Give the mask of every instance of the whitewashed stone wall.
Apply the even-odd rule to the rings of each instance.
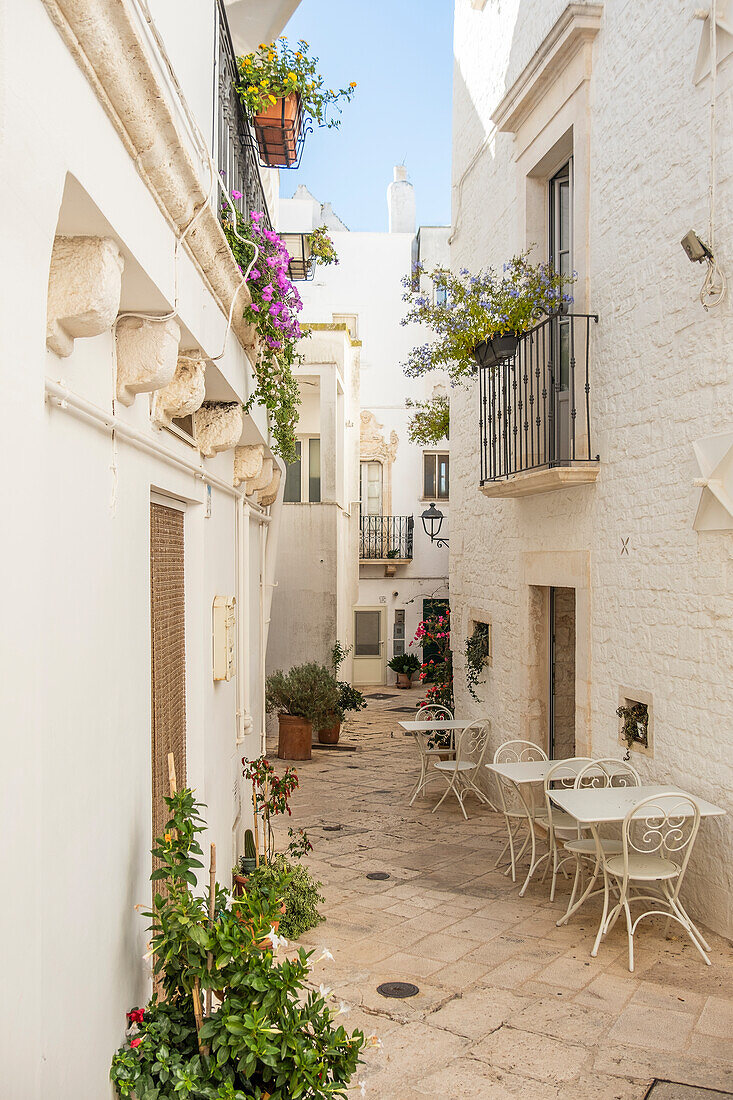
[[[473,704],[462,687],[462,659],[457,660],[458,709],[491,714],[494,741],[538,731],[539,701],[526,696],[526,653],[532,643],[527,590],[529,555],[556,553],[560,562],[571,550],[589,555],[589,632],[576,643],[589,657],[589,735],[593,753],[619,755],[616,709],[620,687],[652,692],[655,742],[652,759],[634,753],[634,762],[649,781],[674,782],[732,811],[733,605],[730,595],[732,533],[696,533],[692,526],[699,498],[693,441],[731,428],[733,316],[731,300],[706,314],[696,298],[704,271],[687,260],[678,242],[690,227],[707,236],[707,172],[710,81],[695,86],[692,77],[701,31],[692,2],[670,5],[607,0],[593,48],[589,119],[588,306],[601,315],[592,346],[592,424],[602,467],[597,483],[518,500],[486,499],[479,490],[478,397],[474,385],[453,394],[451,424],[452,478],[451,598],[456,633],[464,630],[471,607],[481,607],[493,621],[494,666],[486,671],[481,704]],[[468,0],[456,0],[452,269],[500,264],[529,243],[524,236],[525,189],[514,164],[515,139],[511,133],[492,134],[490,115],[567,5],[559,0],[512,0],[475,9]],[[716,930],[733,932],[733,817],[704,821],[688,884],[693,907]],[[717,251],[729,277],[733,275],[732,58],[719,70]]]

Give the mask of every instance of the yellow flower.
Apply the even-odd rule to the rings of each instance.
[[[297,77],[295,73],[291,71],[287,75],[287,79],[296,80],[297,80]]]
[[[303,55],[300,53],[296,53],[296,55],[295,55],[297,59],[301,60],[303,59]]]
[[[262,43],[260,43],[258,48],[262,50],[266,49],[267,48],[266,44]]]
[[[356,82],[351,82],[349,86],[349,87],[354,88],[357,86]]]
[[[268,97],[272,104],[275,104],[277,101],[276,97],[270,94]]]
[[[172,838],[172,836],[170,832],[166,832],[165,835],[165,839],[166,843],[170,843]]]
[[[261,81],[261,86],[264,90],[265,89],[269,86],[269,81],[268,79],[263,77]]]

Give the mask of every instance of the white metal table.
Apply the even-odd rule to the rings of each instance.
[[[577,820],[580,825],[590,829],[596,844],[596,857],[591,879],[579,898],[557,922],[558,926],[564,924],[581,906],[593,892],[603,860],[598,828],[603,824],[622,823],[630,811],[645,798],[658,795],[676,794],[683,795],[696,803],[701,817],[724,816],[725,810],[673,785],[656,785],[570,789],[551,790],[548,795],[559,808]],[[608,876],[604,873],[604,906],[599,928],[591,955],[596,957],[608,912],[609,896]]]

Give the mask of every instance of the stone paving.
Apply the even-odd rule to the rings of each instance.
[[[554,903],[549,903],[547,883],[533,882],[525,895],[493,865],[504,841],[504,820],[471,798],[467,803],[469,822],[464,822],[452,795],[435,814],[430,813],[441,787],[437,782],[409,809],[408,795],[418,769],[415,743],[398,729],[399,707],[414,706],[419,693],[373,689],[389,694],[349,721],[341,738],[357,751],[314,750],[313,761],[297,764],[302,784],[294,800],[292,824],[306,826],[314,846],[308,865],[323,884],[325,922],[302,938],[305,945],[327,946],[335,957],[316,966],[315,978],[333,987],[337,996],[353,1006],[342,1023],[380,1037],[383,1047],[369,1050],[350,1095],[395,1100],[454,1097],[464,1100],[547,1100],[574,1096],[583,1100],[642,1100],[655,1080],[696,1086],[702,1099],[733,1091],[733,955],[729,942],[707,932],[714,966],[707,968],[688,940],[646,921],[636,940],[636,971],[628,973],[625,930],[619,921],[594,960],[589,955],[599,913],[592,903],[561,929],[554,923],[565,910],[569,886],[562,880]],[[416,983],[421,991],[410,1000],[387,1000],[375,991],[380,983],[394,979]],[[680,1100],[691,1093],[666,1085],[659,1099]],[[366,879],[370,871],[388,871],[386,882]]]

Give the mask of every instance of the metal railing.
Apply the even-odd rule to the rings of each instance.
[[[380,516],[362,515],[360,519],[360,560],[413,559],[413,550],[414,516]]]
[[[261,212],[267,229],[272,226],[260,175],[256,142],[249,120],[233,85],[238,78],[235,50],[232,43],[223,0],[217,0],[216,47],[216,89],[217,109],[215,123],[215,162],[230,196],[234,190],[240,192],[242,197],[233,201],[247,221],[252,210]],[[220,197],[217,190],[214,198],[218,205]]]
[[[599,322],[596,314],[559,314],[546,319],[520,337],[515,354],[497,365],[479,369],[481,484],[500,480],[521,472],[598,461],[592,450],[590,402],[589,350],[591,322]]]

